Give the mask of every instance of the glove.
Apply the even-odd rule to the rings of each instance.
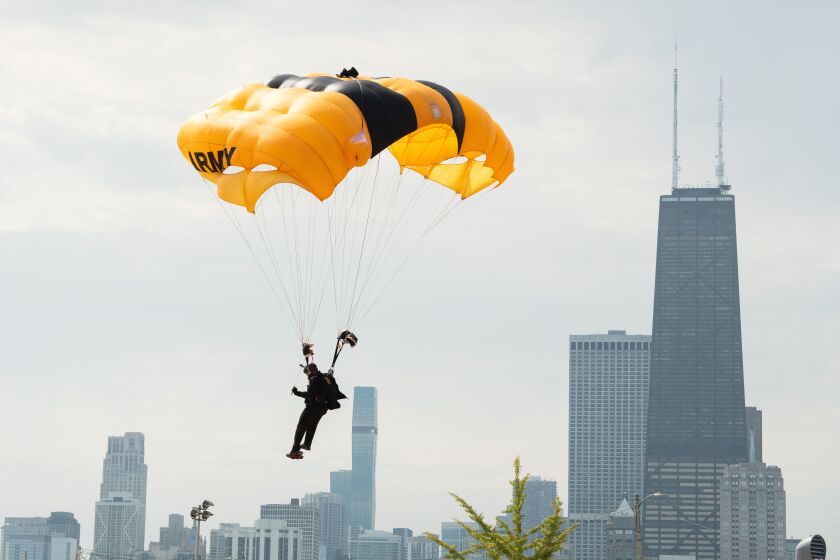
[[[298,394],[298,388],[297,390],[296,386],[293,386],[291,391],[293,395],[297,396]]]
[[[329,368],[327,375],[332,376],[334,375],[334,371],[333,368]]]

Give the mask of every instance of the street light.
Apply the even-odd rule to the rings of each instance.
[[[189,516],[194,520],[196,529],[195,534],[195,560],[200,560],[200,523],[207,520],[213,513],[209,511],[209,508],[215,505],[210,501],[205,499],[201,504],[192,508]]]
[[[661,492],[656,492],[646,496],[646,497],[640,500],[640,495],[635,495],[634,513],[635,517],[635,552],[634,556],[635,560],[642,560],[641,531],[641,507],[644,502],[650,498],[664,496],[665,494]]]

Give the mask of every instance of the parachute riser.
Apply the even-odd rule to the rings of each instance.
[[[358,342],[358,337],[348,330],[344,330],[337,338],[333,359],[330,367],[333,368],[341,352],[345,345],[348,345],[353,348]]]

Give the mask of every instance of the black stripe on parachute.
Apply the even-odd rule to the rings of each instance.
[[[417,82],[437,91],[446,99],[450,107],[452,115],[452,127],[456,135],[457,139],[458,150],[460,151],[464,135],[465,125],[465,115],[461,104],[452,91],[440,85],[433,82],[421,80],[417,80]]]
[[[372,145],[372,156],[377,154],[401,138],[417,130],[417,118],[413,107],[406,97],[370,80],[343,80],[329,76],[301,77],[289,74],[274,76],[266,85],[273,88],[289,88],[294,87],[307,89],[311,91],[334,91],[349,97],[360,110],[367,125]]]

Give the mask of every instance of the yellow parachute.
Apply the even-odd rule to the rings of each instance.
[[[363,296],[378,298],[378,290],[366,288],[365,282],[391,280],[385,269],[397,242],[405,237],[402,221],[412,214],[431,183],[445,186],[451,196],[445,207],[439,204],[419,232],[421,238],[456,206],[457,202],[505,181],[514,168],[514,151],[504,132],[487,111],[468,97],[431,82],[399,78],[358,77],[354,70],[339,75],[278,75],[266,83],[249,85],[227,94],[187,121],[178,132],[178,145],[184,157],[205,180],[215,184],[217,198],[255,214],[256,242],[245,238],[252,250],[261,243],[266,251],[263,259],[257,258],[267,279],[276,276],[276,293],[304,343],[310,336],[331,275],[339,329],[347,329],[361,313]],[[276,191],[277,222],[260,213],[270,190]],[[390,180],[380,178],[388,164],[378,156],[388,150],[398,168]],[[404,170],[416,171],[421,181],[414,191],[404,185]],[[324,231],[316,222],[318,213],[325,214],[327,234],[321,242],[308,238]],[[237,229],[245,236],[243,220],[226,208]],[[299,196],[300,188],[315,196]],[[322,242],[326,256],[318,255]],[[278,244],[270,240],[273,229]],[[283,244],[290,254],[283,258]],[[356,168],[353,180],[348,174]],[[314,203],[327,206],[319,210]]]

